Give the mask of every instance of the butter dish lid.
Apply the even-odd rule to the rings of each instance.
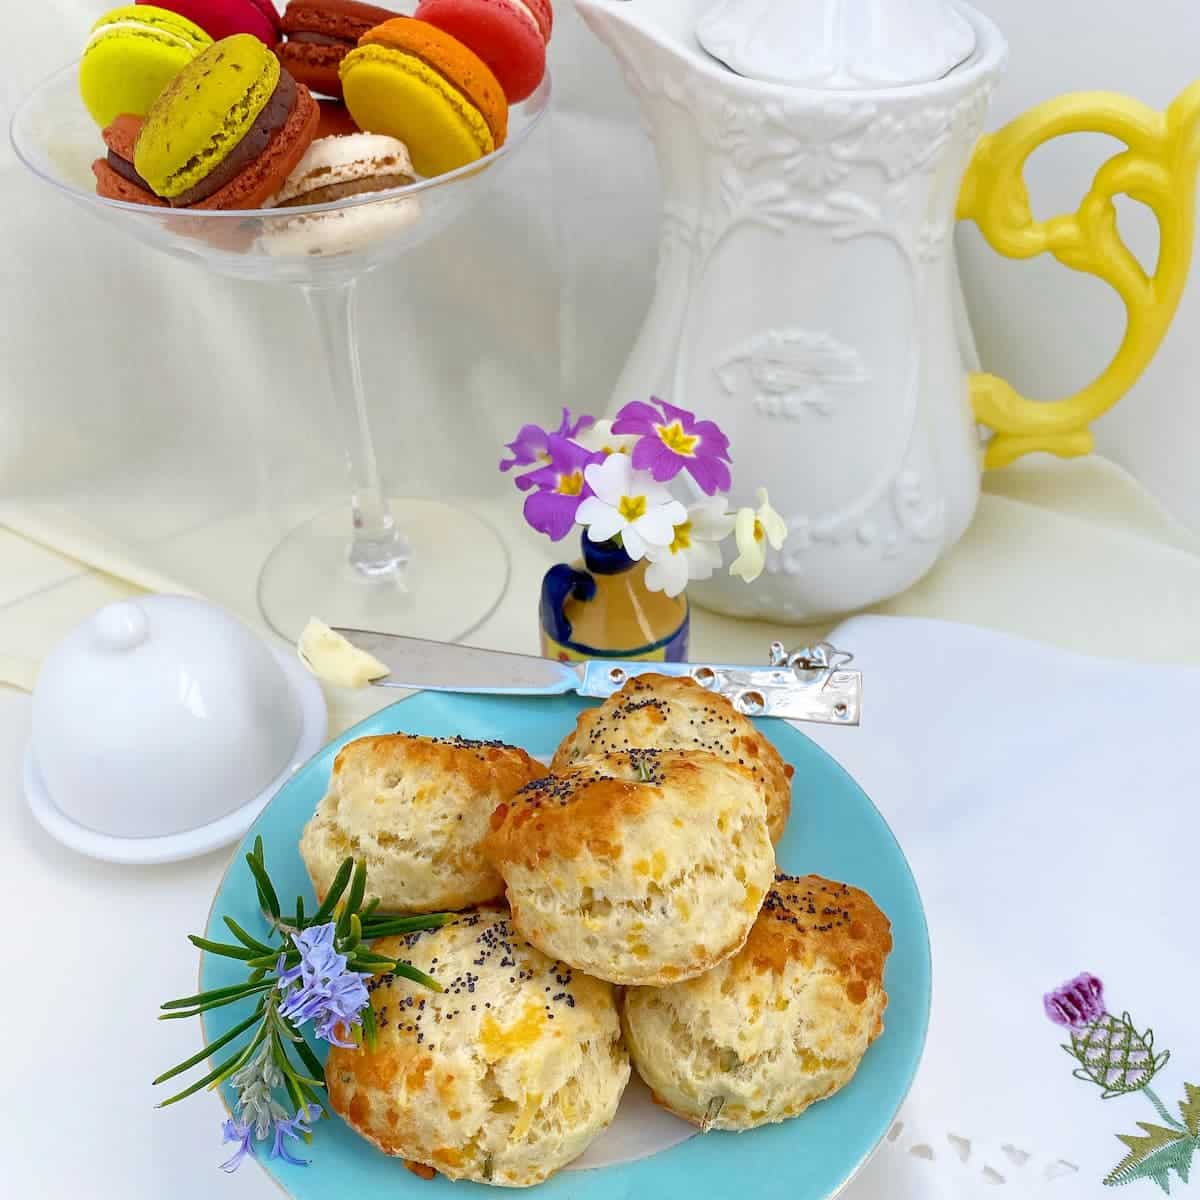
[[[954,0],[716,0],[698,21],[695,34],[704,50],[739,75],[762,82],[838,91],[902,87],[927,83],[945,76],[974,53],[976,30]]]
[[[204,600],[182,596],[149,595],[105,606],[68,633],[44,661],[33,692],[31,740],[25,763],[25,790],[33,813],[49,834],[82,853],[115,862],[163,862],[203,853],[241,837],[275,790],[324,743],[326,712],[322,691],[286,648],[269,644],[230,613]]]

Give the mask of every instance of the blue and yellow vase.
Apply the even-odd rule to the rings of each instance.
[[[645,584],[646,560],[635,562],[614,542],[593,543],[582,535],[583,560],[574,564],[556,564],[543,578],[540,605],[542,656],[566,661],[602,658],[678,662],[687,660],[689,629],[689,605],[685,594],[674,598],[648,589]]]

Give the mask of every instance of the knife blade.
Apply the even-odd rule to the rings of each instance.
[[[585,697],[604,698],[615,693],[634,675],[654,673],[691,678],[707,689],[725,695],[738,711],[750,716],[772,716],[825,724],[859,725],[861,717],[861,672],[843,669],[853,656],[825,644],[788,654],[779,642],[772,645],[770,665],[650,662],[609,659],[563,662],[533,656],[336,626],[334,631],[387,666],[389,674],[373,681],[372,686],[495,695],[551,695],[575,692]]]

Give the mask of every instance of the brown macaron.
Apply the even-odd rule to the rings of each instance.
[[[102,135],[108,151],[107,156],[95,160],[91,166],[96,179],[96,191],[102,198],[153,206],[166,206],[167,202],[155,195],[133,166],[134,147],[144,119],[138,115],[125,114],[117,116],[103,131]]]
[[[400,15],[393,11],[356,0],[290,0],[280,21],[286,39],[276,44],[275,51],[281,62],[297,79],[318,94],[338,98],[343,95],[338,69],[344,56],[357,45],[358,39],[370,29]]]

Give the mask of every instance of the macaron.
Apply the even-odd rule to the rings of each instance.
[[[135,143],[145,120],[141,117],[124,113],[104,128],[102,135],[107,148],[107,156],[93,161],[92,168],[96,181],[96,193],[104,198],[154,206],[166,206],[166,201],[156,196],[137,173],[133,163]]]
[[[181,15],[208,33],[215,41],[240,33],[248,33],[272,47],[278,41],[280,29],[279,14],[272,0],[161,0],[160,7]],[[140,6],[144,0],[137,0]]]
[[[144,115],[168,82],[212,42],[211,37],[195,24],[173,12],[155,6],[132,4],[111,10],[95,23],[84,49],[79,70],[80,95],[89,113],[102,130],[121,114]]]
[[[136,142],[134,168],[154,193],[174,207],[229,209],[256,209],[281,186],[313,140],[319,117],[318,106],[306,88],[296,82],[262,42],[248,34],[238,34],[215,43],[183,69],[171,82],[151,108]]]
[[[421,20],[399,17],[364,33],[357,48],[344,57],[340,71],[346,105],[361,129],[398,138],[406,143],[417,171],[424,176],[434,176],[474,162],[503,144],[507,131],[507,100],[494,74],[477,55],[452,36]]]
[[[274,199],[272,212],[298,206],[330,203],[350,197],[385,191],[414,182],[413,168],[406,146],[397,139],[377,134],[360,133],[315,140]],[[347,253],[411,225],[419,214],[419,200],[414,197],[398,197],[321,213],[301,214],[288,221],[267,220],[263,246],[272,255],[327,255]]]
[[[326,137],[352,134],[361,132],[349,112],[341,101],[322,97],[318,102],[320,114],[316,136],[318,140]]]
[[[415,180],[413,165],[405,143],[384,135],[361,133],[327,137],[313,141],[274,197],[272,207],[327,204],[353,196],[406,186]]]
[[[500,83],[509,104],[516,104],[528,98],[538,86],[545,74],[546,48],[552,25],[552,11],[548,0],[421,0],[414,15],[452,35],[475,52],[490,68]]]
[[[276,53],[294,77],[315,92],[332,97],[341,97],[342,90],[338,69],[342,60],[368,30],[398,16],[394,11],[354,0],[289,0],[281,21],[286,40],[276,45]]]

